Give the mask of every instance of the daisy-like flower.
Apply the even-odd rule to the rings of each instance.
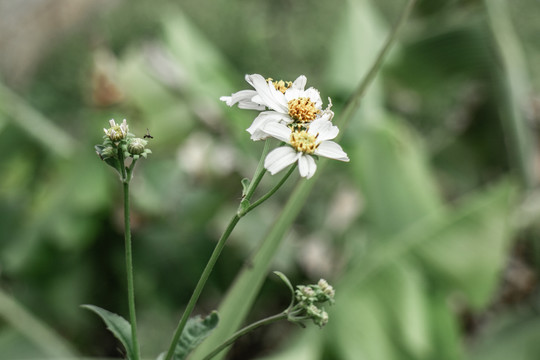
[[[297,128],[293,130],[290,126],[277,122],[269,122],[264,125],[262,131],[270,136],[287,143],[288,145],[277,148],[270,152],[265,159],[264,167],[273,175],[297,161],[301,177],[311,178],[314,174],[317,167],[313,155],[322,156],[341,161],[348,162],[349,158],[340,145],[331,140],[335,138],[339,133],[339,129],[328,120],[324,118],[318,118],[310,123],[306,130]]]
[[[330,110],[331,102],[326,110],[322,110],[322,101],[318,90],[311,87],[305,90],[307,80],[304,75],[299,76],[294,82],[288,82],[282,80],[274,81],[271,79],[266,79],[258,74],[246,75],[246,81],[256,90],[243,90],[233,94],[229,97],[225,96],[219,99],[224,101],[230,106],[238,103],[239,108],[261,110],[269,109],[260,113],[247,130],[251,135],[251,140],[261,140],[266,138],[270,135],[261,130],[267,123],[276,122],[287,124],[295,123],[304,126],[318,118],[324,118],[330,121],[334,113]]]
[[[323,111],[322,108],[322,101],[319,93],[316,89],[311,87],[305,90],[305,86],[307,81],[306,77],[302,75],[296,79],[292,85],[284,90],[280,91],[276,83],[270,80],[266,80],[260,75],[254,74],[249,76],[257,94],[251,101],[264,105],[271,110],[262,112],[253,122],[251,126],[246,130],[251,134],[251,140],[261,140],[267,138],[269,134],[262,130],[266,124],[275,122],[286,124],[296,123],[305,127],[311,122],[319,118],[331,119],[333,115],[329,108]]]
[[[125,118],[121,124],[116,124],[114,119],[110,119],[112,120],[109,120],[110,128],[108,129],[103,129],[106,135],[107,136],[113,141],[119,141],[127,137],[128,133],[128,126]]]

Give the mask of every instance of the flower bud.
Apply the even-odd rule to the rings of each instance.
[[[321,327],[325,326],[328,322],[329,318],[328,313],[326,311],[322,311],[321,315],[318,322],[315,323]]]
[[[116,156],[117,155],[117,151],[112,147],[110,146],[106,146],[102,151],[100,155],[103,158],[111,158]]]
[[[304,287],[302,290],[303,295],[309,298],[315,296],[315,292],[309,287]]]
[[[128,152],[133,155],[139,155],[143,154],[145,150],[145,146],[147,145],[147,141],[143,139],[139,138],[134,138],[129,142],[128,147]]]
[[[110,128],[108,129],[104,129],[105,134],[113,141],[116,142],[121,140],[127,137],[128,133],[128,126],[126,121],[125,118],[121,124],[116,124],[114,119],[110,119],[112,120],[109,120]]]
[[[322,311],[318,307],[313,304],[310,304],[306,309],[307,312],[311,317],[316,318],[320,316]]]
[[[320,279],[318,283],[318,285],[321,290],[324,294],[328,296],[329,299],[333,299],[335,295],[335,292],[332,286],[328,284],[328,283],[326,280],[322,279]]]

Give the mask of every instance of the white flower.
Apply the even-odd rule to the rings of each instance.
[[[105,134],[113,141],[118,141],[124,139],[128,134],[128,126],[125,118],[121,124],[116,124],[114,119],[110,119],[112,120],[109,120],[110,128],[108,129],[104,129]]]
[[[267,156],[264,163],[264,167],[273,175],[277,173],[297,161],[300,175],[309,179],[314,175],[317,167],[315,161],[312,155],[316,155],[347,162],[350,160],[347,155],[343,150],[340,145],[330,140],[334,139],[339,134],[339,129],[326,119],[320,118],[311,122],[307,130],[293,130],[289,127],[283,124],[275,122],[269,122],[265,124],[262,130],[267,134],[290,145],[280,147],[270,152]]]
[[[332,119],[333,113],[329,109],[322,111],[322,101],[319,93],[316,89],[311,87],[304,91],[307,80],[305,76],[301,75],[288,87],[284,89],[277,83],[270,80],[265,80],[261,75],[254,74],[248,76],[258,95],[252,98],[253,102],[266,106],[270,111],[263,112],[254,120],[252,124],[247,130],[251,135],[251,140],[261,140],[266,138],[270,135],[261,130],[268,123],[275,122],[287,124],[294,123],[307,124],[316,119],[323,117],[328,120]]]
[[[246,81],[256,90],[243,90],[228,96],[221,97],[220,100],[225,101],[230,107],[238,102],[238,107],[244,109],[267,110],[260,113],[247,130],[251,135],[251,140],[261,140],[267,138],[269,135],[261,130],[265,124],[272,122],[278,122],[286,124],[295,123],[306,125],[315,119],[322,118],[329,120],[333,117],[333,112],[330,110],[331,102],[326,110],[322,110],[322,101],[318,90],[311,88],[305,89],[307,78],[303,75],[299,76],[294,82],[274,81],[271,79],[266,79],[259,74],[245,75]]]

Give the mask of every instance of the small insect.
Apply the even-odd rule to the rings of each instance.
[[[148,138],[152,139],[155,138],[151,135],[150,134],[149,130],[147,127],[147,131],[146,134],[142,137],[144,138]]]

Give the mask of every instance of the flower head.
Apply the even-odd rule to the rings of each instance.
[[[265,80],[260,74],[248,75],[257,93],[257,95],[251,99],[254,102],[265,106],[268,110],[261,113],[247,130],[251,135],[251,140],[263,140],[271,135],[263,131],[264,126],[269,123],[296,124],[307,126],[313,121],[320,118],[324,118],[330,120],[333,115],[329,107],[323,111],[322,106],[322,101],[318,90],[312,87],[305,89],[307,78],[303,75],[299,76],[296,80],[287,87],[283,87],[282,84],[273,82],[270,80]]]
[[[110,138],[110,140],[115,142],[123,139],[127,137],[129,129],[125,118],[121,124],[116,124],[114,119],[110,119],[112,120],[109,120],[110,127],[111,128],[107,129],[104,128],[105,135]]]
[[[131,178],[131,172],[134,164],[141,156],[146,158],[148,154],[153,153],[146,147],[148,142],[141,138],[135,138],[133,134],[129,133],[129,127],[125,118],[122,123],[117,124],[113,118],[109,121],[110,129],[104,129],[105,134],[103,144],[95,146],[96,152],[100,158],[102,160],[119,172],[122,181],[129,181]],[[129,158],[133,158],[132,166],[128,169],[125,165],[125,160]],[[130,170],[126,172],[124,168]]]
[[[317,300],[316,294],[314,290],[310,287],[308,286],[298,285],[295,294],[296,300],[300,303],[312,303]]]
[[[282,146],[270,152],[265,159],[264,167],[272,174],[275,174],[297,161],[298,163],[300,175],[309,179],[313,176],[316,170],[316,165],[315,160],[312,155],[322,156],[333,159],[348,162],[349,158],[340,145],[330,140],[334,139],[338,135],[339,129],[329,121],[324,118],[319,118],[310,123],[307,129],[288,126],[280,123],[272,122],[265,124],[262,130],[265,133],[288,144],[288,146]]]
[[[307,320],[311,320],[321,328],[327,324],[329,316],[322,306],[327,303],[331,305],[334,303],[334,291],[332,286],[328,284],[325,280],[321,279],[318,284],[302,285],[297,286],[294,295],[295,304],[291,305],[288,316],[288,320],[294,322],[300,322]]]
[[[219,99],[231,106],[238,103],[238,107],[244,109],[264,110],[255,119],[247,130],[251,135],[251,140],[261,140],[271,136],[261,130],[267,123],[276,122],[286,124],[300,124],[305,125],[319,118],[331,119],[334,113],[330,110],[331,104],[323,111],[322,102],[319,91],[312,87],[305,89],[307,78],[303,75],[299,76],[294,82],[281,80],[275,81],[270,78],[266,79],[259,74],[245,75],[246,80],[255,90],[243,90],[228,96],[224,96]]]

